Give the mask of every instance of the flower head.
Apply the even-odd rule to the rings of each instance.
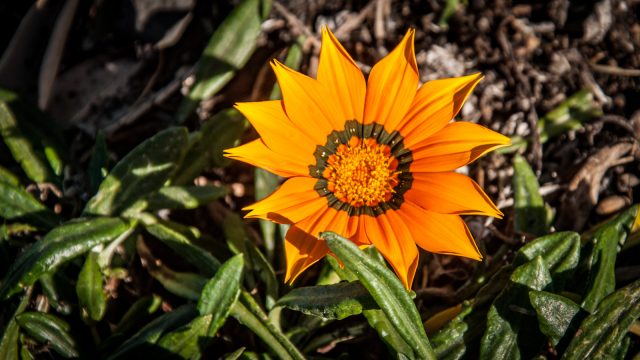
[[[272,66],[282,90],[283,100],[236,104],[262,138],[226,151],[226,156],[252,164],[287,178],[280,188],[268,197],[246,208],[248,218],[261,218],[292,225],[285,237],[287,267],[286,281],[291,282],[303,271],[330,252],[327,245],[317,237],[320,232],[328,230],[336,232],[362,246],[374,245],[389,262],[406,287],[410,288],[418,263],[418,246],[428,251],[482,259],[474,240],[460,215],[469,214],[502,217],[501,213],[479,186],[471,178],[453,171],[492,150],[510,143],[509,139],[484,127],[466,122],[451,122],[475,86],[483,77],[479,74],[427,82],[419,88],[419,76],[413,47],[414,31],[410,29],[397,47],[372,68],[367,81],[354,61],[329,30],[324,28],[317,79],[310,78],[274,61]]]

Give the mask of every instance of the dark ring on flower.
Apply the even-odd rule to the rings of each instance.
[[[382,124],[374,123],[364,125],[356,120],[347,120],[343,131],[334,130],[327,137],[327,141],[324,146],[317,146],[314,155],[317,164],[309,166],[309,175],[318,179],[314,188],[319,195],[327,198],[328,205],[334,209],[348,212],[349,216],[369,215],[374,217],[382,214],[391,209],[398,210],[404,201],[404,195],[411,187],[413,180],[410,168],[413,159],[411,150],[405,148],[403,143],[404,137],[397,131],[387,132]],[[390,200],[381,202],[374,206],[361,205],[357,207],[338,199],[328,188],[328,182],[322,175],[327,163],[328,157],[336,153],[339,145],[347,145],[353,135],[363,140],[374,138],[379,145],[387,145],[391,150],[391,154],[398,162],[397,170],[398,174],[398,183],[394,188],[394,192]]]

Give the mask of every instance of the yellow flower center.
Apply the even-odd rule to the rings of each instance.
[[[368,138],[364,140],[354,136],[350,140],[348,144],[342,144],[338,146],[336,153],[329,156],[322,176],[328,181],[328,190],[332,192],[336,198],[355,207],[366,206],[375,206],[382,202],[390,201],[398,183],[397,160],[391,153],[391,148],[386,145],[382,145],[372,138]]]

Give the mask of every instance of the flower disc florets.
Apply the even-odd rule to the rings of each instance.
[[[399,162],[393,157],[389,146],[378,144],[375,139],[370,138],[363,141],[360,138],[353,136],[347,145],[343,144],[339,145],[336,153],[329,156],[323,175],[328,182],[327,188],[341,201],[356,207],[365,206],[375,206],[384,201],[390,201],[395,187],[398,183],[398,175],[396,171]]]
[[[398,209],[404,200],[403,195],[411,185],[413,175],[408,171],[412,160],[412,152],[404,148],[402,136],[398,132],[388,133],[382,125],[375,123],[363,125],[356,121],[346,121],[344,131],[334,131],[328,136],[325,146],[318,146],[315,153],[316,165],[310,167],[310,175],[318,179],[315,189],[321,195],[326,197],[329,205],[334,208],[347,212],[351,215],[366,215],[377,216],[390,209]]]

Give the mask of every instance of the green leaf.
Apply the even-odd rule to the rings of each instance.
[[[200,234],[196,234],[187,227],[177,223],[153,218],[153,221],[145,221],[144,225],[146,230],[152,235],[169,247],[177,254],[199,269],[207,277],[213,276],[220,266],[220,262],[208,252],[194,244],[195,239]]]
[[[624,338],[631,324],[640,317],[640,279],[633,283],[616,291],[602,300],[592,314],[585,318],[575,336],[564,353],[562,359],[596,359],[607,358],[611,354],[626,352],[620,350]]]
[[[246,348],[244,347],[242,347],[230,353],[226,354],[225,355],[223,359],[226,360],[237,360],[244,352]]]
[[[56,182],[55,177],[45,158],[43,153],[37,150],[38,146],[32,142],[30,138],[26,136],[21,128],[12,110],[6,102],[0,102],[0,135],[9,149],[13,157],[21,166],[27,176],[36,183],[49,182]]]
[[[339,343],[362,337],[366,334],[368,329],[367,324],[360,322],[352,325],[343,324],[343,326],[335,328],[331,331],[327,332],[323,332],[309,340],[304,349],[304,353],[322,352],[323,348],[329,348],[334,347]]]
[[[266,289],[265,294],[266,299],[265,302],[267,309],[271,309],[275,303],[275,301],[278,297],[278,283],[272,266],[249,238],[241,218],[236,213],[228,213],[224,221],[223,226],[228,245],[231,251],[236,254],[244,253],[246,268],[252,272],[247,274],[248,287],[252,288],[256,286],[254,276],[259,277],[265,285]]]
[[[84,210],[84,214],[103,215],[116,215],[122,213],[147,195],[160,189],[169,178],[182,158],[187,142],[187,132],[185,128],[178,127],[165,129],[136,147],[119,162],[115,166],[99,187],[98,193],[88,202]]]
[[[169,292],[187,299],[196,300],[200,297],[200,291],[207,281],[203,276],[189,272],[180,272],[172,270],[161,261],[157,261],[141,237],[137,242],[137,250],[140,257],[146,264],[147,269],[150,275],[164,286]]]
[[[479,336],[481,336],[485,327],[486,319],[485,321],[486,314],[477,310],[474,306],[467,302],[465,302],[460,313],[431,337],[431,342],[438,359],[461,359],[465,354],[469,355],[470,351],[469,348],[473,346]]]
[[[254,181],[255,189],[255,200],[258,201],[263,199],[275,191],[279,182],[279,178],[278,176],[260,168],[256,168],[255,171]],[[273,262],[275,257],[276,237],[276,223],[272,222],[268,220],[260,219],[260,226],[262,233],[262,237],[264,241],[265,252],[265,256],[271,264]]]
[[[23,344],[21,347],[20,352],[20,359],[23,360],[36,360],[35,356],[33,355],[27,346]]]
[[[244,325],[248,327],[259,337],[279,356],[284,359],[303,359],[303,357],[295,347],[281,331],[270,322],[267,316],[260,307],[246,291],[242,291],[240,298],[232,307],[231,311],[231,315]],[[149,250],[142,241],[138,241],[138,252],[145,261],[152,276],[162,283],[165,288],[176,295],[189,299],[194,300],[198,299],[206,282],[206,279],[196,274],[188,273],[179,273],[175,272],[163,265],[157,265]]]
[[[0,165],[0,183],[4,183],[3,182],[16,187],[20,187],[20,181],[18,177],[10,171],[4,167]]]
[[[580,238],[577,233],[569,232],[559,232],[538,238],[522,247],[518,252],[514,260],[514,265],[518,266],[533,260],[539,255],[550,273],[553,280],[553,288],[557,291],[563,290],[565,285],[573,276],[579,262],[580,256]]]
[[[584,309],[591,312],[595,310],[601,300],[615,290],[615,263],[618,251],[624,245],[638,211],[638,206],[633,206],[628,210],[617,216],[614,220],[599,228],[595,233],[587,246],[592,248],[591,252],[587,258],[587,265],[589,270],[586,290],[584,299],[581,305]]]
[[[580,310],[580,306],[571,300],[563,296],[543,291],[531,291],[529,295],[531,303],[537,314],[538,322],[541,332],[549,338],[554,346],[557,345],[564,336]]]
[[[243,262],[242,255],[237,255],[223,264],[215,275],[204,287],[197,306],[200,315],[187,324],[162,336],[158,343],[159,347],[165,350],[158,358],[166,358],[168,354],[179,356],[186,359],[200,359],[201,353],[224,323],[233,305],[236,301],[240,293],[240,285],[242,274]]]
[[[70,315],[72,312],[71,300],[74,296],[73,292],[74,288],[69,279],[60,274],[60,270],[53,272],[49,272],[42,275],[38,278],[38,282],[40,285],[44,294],[47,298],[49,304],[59,313],[65,315]]]
[[[89,190],[91,195],[95,194],[98,190],[100,184],[104,179],[108,172],[107,164],[109,159],[107,147],[104,134],[103,132],[98,132],[95,140],[95,144],[92,151],[92,155],[88,166]]]
[[[198,63],[196,71],[196,82],[182,102],[178,110],[176,122],[182,124],[195,109],[200,101],[211,97],[226,85],[241,68],[245,65],[256,48],[258,37],[261,32],[261,24],[268,14],[264,12],[264,7],[270,7],[270,1],[258,0],[243,0],[226,18],[211,37]]]
[[[223,150],[233,147],[238,141],[246,126],[246,122],[238,111],[234,109],[227,109],[218,113],[211,118],[204,122],[200,131],[191,134],[188,149],[184,158],[177,170],[174,174],[171,181],[172,185],[185,185],[192,184],[194,179],[204,170],[214,167],[222,167],[228,165],[231,161],[223,157]]]
[[[5,182],[0,181],[0,209],[0,218],[28,223],[43,229],[48,229],[56,226],[59,222],[58,216],[47,208],[21,187]]]
[[[543,143],[552,138],[570,130],[575,130],[581,128],[583,123],[602,115],[602,112],[598,105],[593,99],[592,93],[587,90],[581,90],[570,97],[543,117],[539,119],[538,126],[540,133],[540,141]]]
[[[281,306],[310,315],[321,317],[325,319],[343,319],[350,316],[360,314],[366,309],[375,309],[377,305],[367,290],[359,281],[341,283],[330,285],[325,285],[296,288],[277,301],[276,306]]]
[[[31,285],[42,275],[53,270],[58,266],[67,261],[88,251],[96,245],[107,243],[134,227],[135,223],[117,218],[94,218],[65,224],[54,229],[43,238],[30,247],[13,263],[0,287],[0,300],[5,299],[19,291],[21,287]]]
[[[136,355],[143,355],[147,354],[152,345],[156,343],[163,333],[170,331],[183,325],[195,318],[198,314],[196,307],[190,304],[180,307],[155,319],[149,323],[128,340],[119,347],[108,359],[129,359]]]
[[[79,305],[93,321],[100,321],[106,312],[107,299],[103,289],[103,277],[97,262],[97,253],[90,251],[79,274],[76,286],[76,290],[78,297]]]
[[[413,349],[418,357],[426,359],[435,357],[429,343],[420,316],[413,301],[404,287],[392,271],[382,264],[368,256],[351,241],[331,232],[325,232],[320,235],[327,243],[332,252],[336,254],[346,267],[352,270],[380,307],[402,337]]]
[[[547,217],[544,202],[539,192],[539,186],[538,181],[530,166],[522,156],[516,154],[513,161],[514,173],[513,177],[515,217],[514,229],[519,232],[540,236],[546,234],[548,231]]]
[[[227,189],[222,187],[208,186],[172,186],[168,187],[164,187],[148,196],[146,211],[154,211],[162,209],[193,209],[206,204],[227,194]]]
[[[538,347],[542,345],[544,339],[536,327],[526,326],[535,317],[535,313],[532,309],[528,295],[529,290],[542,290],[552,283],[551,274],[541,256],[536,256],[534,259],[516,268],[510,276],[510,283],[496,298],[488,311],[486,330],[481,342],[480,353],[480,359],[519,359],[524,355],[534,353]]]
[[[40,343],[47,344],[52,348],[60,355],[66,358],[75,358],[79,357],[78,345],[73,337],[69,334],[70,328],[69,324],[54,315],[40,312],[25,312],[16,316],[16,320],[23,331]]]
[[[6,360],[18,360],[18,350],[19,326],[15,318],[25,310],[29,304],[32,292],[32,288],[30,287],[20,301],[18,306],[13,315],[8,319],[0,340],[0,358]]]
[[[413,349],[406,343],[382,310],[378,309],[369,309],[362,312],[370,326],[377,331],[380,338],[389,346],[391,350],[406,357],[413,358]],[[347,268],[342,268],[338,261],[335,257],[329,256],[324,258],[329,264],[335,273],[342,279],[350,282],[357,281],[357,276]],[[374,248],[370,247],[364,250],[370,254],[376,252]]]
[[[137,300],[132,304],[112,331],[113,334],[127,334],[147,318],[158,310],[162,303],[162,299],[156,295],[151,296],[146,296]]]
[[[212,314],[202,315],[197,317],[187,324],[179,328],[167,333],[159,340],[157,344],[159,348],[152,351],[150,355],[155,359],[174,359],[178,358],[187,359],[199,359],[206,347],[213,338],[206,333],[211,325],[212,319]]]
[[[255,334],[262,339],[265,344],[281,359],[296,359],[303,360],[304,356],[300,352],[282,332],[272,323],[264,312],[251,296],[248,292],[242,290],[239,300],[233,306],[231,310],[231,315],[239,322],[248,328]]]
[[[228,314],[230,308],[239,296],[244,262],[243,255],[239,253],[223,264],[212,279],[208,281],[203,290],[198,302],[198,309],[201,315],[209,314],[213,314],[213,321],[214,323],[220,319],[224,320]]]

